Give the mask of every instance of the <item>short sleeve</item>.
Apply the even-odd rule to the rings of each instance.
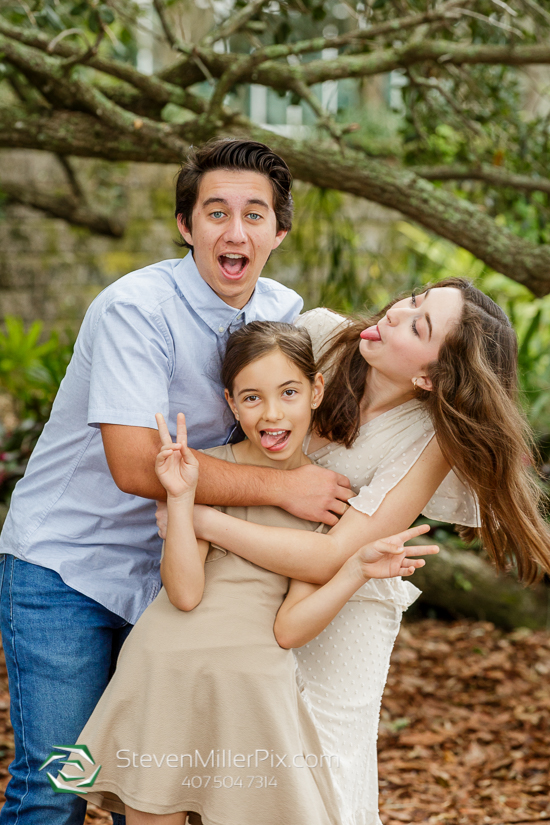
[[[310,310],[300,315],[296,321],[296,326],[304,328],[309,332],[312,341],[315,359],[318,359],[333,337],[342,327],[350,322],[344,317],[326,308],[321,307]]]
[[[88,425],[96,427],[103,423],[156,428],[155,413],[160,412],[167,418],[169,411],[169,390],[173,361],[173,350],[167,329],[163,329],[162,321],[134,304],[118,302],[109,306],[101,316],[94,332],[91,359],[90,390],[88,408]]]
[[[370,482],[360,488],[358,495],[349,500],[349,504],[359,511],[372,516],[378,509],[388,493],[402,480],[420,457],[435,434],[433,426],[426,415],[409,424],[395,439],[389,451],[387,446],[388,442],[380,444],[380,458]],[[480,527],[479,508],[475,497],[460,480],[452,470],[446,477],[434,495],[423,509],[422,514],[428,518],[453,524],[474,527]],[[373,458],[376,462],[378,457],[373,454]]]
[[[405,427],[391,440],[381,439],[377,448],[372,448],[372,460],[376,467],[373,475],[369,483],[361,487],[357,496],[350,499],[348,503],[359,511],[372,516],[380,506],[386,496],[406,475],[420,457],[434,435],[434,430],[428,417],[422,416]]]

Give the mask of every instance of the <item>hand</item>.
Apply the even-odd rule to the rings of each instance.
[[[156,501],[157,506],[155,516],[158,529],[158,534],[162,540],[166,540],[167,522],[168,518],[167,505],[166,501]]]
[[[356,494],[350,489],[350,483],[347,477],[332,471],[311,464],[284,473],[284,482],[285,486],[278,495],[276,503],[288,512],[300,518],[333,526],[338,523],[339,518],[348,508],[347,501]]]
[[[371,578],[389,578],[397,576],[411,576],[415,570],[425,565],[425,559],[410,558],[414,556],[437,554],[439,550],[437,545],[419,545],[406,548],[403,543],[429,531],[429,525],[425,524],[409,529],[387,538],[381,539],[363,546],[349,560],[350,565],[356,574],[365,581]]]
[[[187,445],[187,434],[184,413],[178,413],[177,420],[177,442],[173,443],[167,426],[161,413],[155,416],[157,423],[162,446],[155,463],[155,471],[159,479],[169,496],[177,498],[193,498],[198,481],[199,463]]]

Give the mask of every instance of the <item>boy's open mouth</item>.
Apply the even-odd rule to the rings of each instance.
[[[262,447],[271,451],[278,451],[284,449],[290,437],[291,431],[278,429],[280,430],[262,430],[260,433]]]
[[[249,262],[248,257],[237,253],[226,253],[218,257],[219,263],[225,277],[237,280],[242,276]]]

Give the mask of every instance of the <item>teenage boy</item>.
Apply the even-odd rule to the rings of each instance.
[[[166,260],[125,276],[102,292],[89,307],[49,420],[14,495],[0,542],[2,636],[7,662],[16,753],[0,819],[0,825],[82,825],[85,815],[85,797],[54,792],[41,765],[54,748],[73,744],[109,680],[121,646],[133,624],[159,591],[160,541],[156,533],[154,500],[164,495],[154,472],[154,459],[160,447],[154,414],[161,411],[175,433],[177,412],[185,411],[192,448],[201,449],[227,441],[234,423],[224,401],[219,369],[229,332],[252,320],[294,321],[303,304],[298,294],[274,281],[259,278],[268,257],[290,231],[292,218],[291,177],[285,162],[264,145],[248,141],[218,140],[192,153],[179,175],[176,193],[176,217],[183,241],[192,251],[184,259]],[[333,524],[351,493],[343,476],[312,466],[289,472],[230,465],[199,453],[201,478],[197,501],[229,505],[274,503],[300,516]],[[125,819],[113,814],[115,824]]]

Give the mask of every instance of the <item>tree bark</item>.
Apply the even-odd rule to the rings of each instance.
[[[125,223],[118,214],[109,214],[96,211],[80,199],[71,194],[64,196],[53,196],[47,193],[40,192],[35,189],[28,190],[5,181],[0,184],[1,191],[7,196],[8,200],[38,209],[54,217],[61,218],[77,226],[83,226],[98,234],[119,238],[124,234]]]
[[[425,566],[415,572],[411,582],[423,591],[418,604],[443,609],[455,617],[464,617],[490,621],[500,627],[510,630],[521,626],[534,629],[547,628],[550,615],[550,589],[543,584],[527,588],[519,584],[512,575],[499,575],[485,559],[471,552],[441,547],[439,555],[428,558]]]

